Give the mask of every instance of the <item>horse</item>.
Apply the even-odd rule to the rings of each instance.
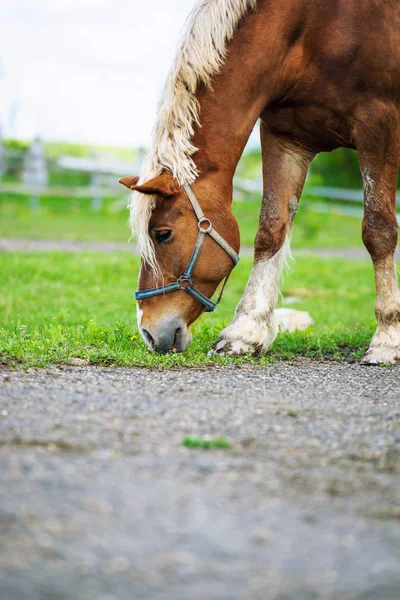
[[[240,242],[238,225],[231,209],[233,176],[241,154],[259,118],[262,155],[263,192],[259,223],[254,246],[254,261],[249,280],[232,322],[221,332],[211,351],[219,355],[256,353],[268,351],[277,333],[280,318],[276,310],[280,274],[289,250],[290,234],[310,162],[317,154],[341,147],[357,149],[364,188],[364,213],[361,236],[372,260],[376,286],[376,332],[361,362],[372,365],[400,362],[400,298],[394,260],[397,243],[396,192],[400,155],[400,1],[391,0],[201,0],[192,11],[165,86],[153,132],[152,146],[139,177],[123,177],[121,182],[133,191],[130,201],[131,227],[136,234],[142,258],[139,282],[137,317],[139,328],[147,345],[156,352],[183,351],[192,339],[188,327],[205,311],[216,307],[211,297],[235,265]]]

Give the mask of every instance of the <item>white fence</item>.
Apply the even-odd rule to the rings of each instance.
[[[43,146],[40,139],[36,138],[27,152],[4,149],[0,142],[0,192],[14,194],[29,195],[32,209],[39,207],[41,197],[92,198],[92,210],[100,210],[102,205],[102,198],[120,196],[126,198],[126,192],[118,182],[118,178],[136,171],[139,165],[118,160],[112,157],[103,157],[93,153],[90,158],[67,156],[63,156],[54,161],[45,157]],[[82,173],[88,174],[89,184],[84,186],[68,185],[49,185],[49,174],[50,170],[57,172]],[[19,182],[7,182],[1,179],[8,169],[14,167],[18,172]],[[125,199],[122,204],[126,204]]]
[[[134,164],[111,157],[106,157],[93,153],[91,157],[63,156],[52,162],[45,157],[43,145],[38,137],[34,140],[29,151],[25,152],[4,149],[0,140],[0,192],[29,195],[32,209],[38,208],[40,204],[40,197],[92,198],[92,210],[101,210],[103,198],[120,196],[115,203],[115,210],[126,207],[126,191],[118,183],[118,179],[122,176],[139,172],[141,155]],[[357,216],[362,216],[363,191],[359,190],[329,187],[313,186],[306,184],[304,196],[319,199],[312,202],[313,210],[323,213],[334,210],[340,213]],[[49,185],[49,167],[52,171],[88,174],[89,184],[85,186],[67,185]],[[262,194],[262,179],[249,180],[235,175],[234,182],[234,198],[245,200],[247,194]],[[1,180],[8,167],[18,163],[23,166],[19,170],[20,182],[5,182]],[[400,194],[397,195],[397,204],[400,208]]]

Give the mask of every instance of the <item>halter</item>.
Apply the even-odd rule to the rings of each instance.
[[[206,312],[212,312],[220,302],[229,274],[225,279],[218,298],[215,303],[195,288],[192,283],[191,277],[200,255],[206,236],[209,235],[230,257],[236,266],[239,260],[239,256],[227,242],[213,229],[211,221],[205,217],[198,201],[194,193],[189,185],[184,184],[183,188],[190,202],[198,221],[198,227],[199,231],[193,251],[189,261],[183,274],[173,283],[142,291],[135,292],[135,300],[141,300],[179,290],[183,290],[202,303],[205,307]],[[206,227],[202,227],[205,223]]]

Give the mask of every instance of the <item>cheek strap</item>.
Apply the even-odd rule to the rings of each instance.
[[[184,184],[183,188],[191,204],[198,221],[198,227],[199,231],[193,251],[188,263],[182,276],[179,277],[176,282],[146,290],[136,292],[135,295],[136,300],[141,300],[175,291],[182,290],[194,297],[205,306],[206,312],[212,312],[220,302],[229,276],[229,274],[224,280],[220,293],[216,302],[214,302],[203,294],[193,286],[191,278],[194,269],[200,256],[201,252],[206,236],[209,235],[231,258],[235,267],[239,260],[239,256],[229,244],[213,228],[211,221],[205,217],[198,201],[193,191],[189,185]]]

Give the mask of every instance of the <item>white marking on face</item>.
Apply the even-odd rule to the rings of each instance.
[[[138,304],[136,304],[136,314],[137,324],[140,331],[141,331],[141,321],[143,313],[143,312],[140,308]]]

